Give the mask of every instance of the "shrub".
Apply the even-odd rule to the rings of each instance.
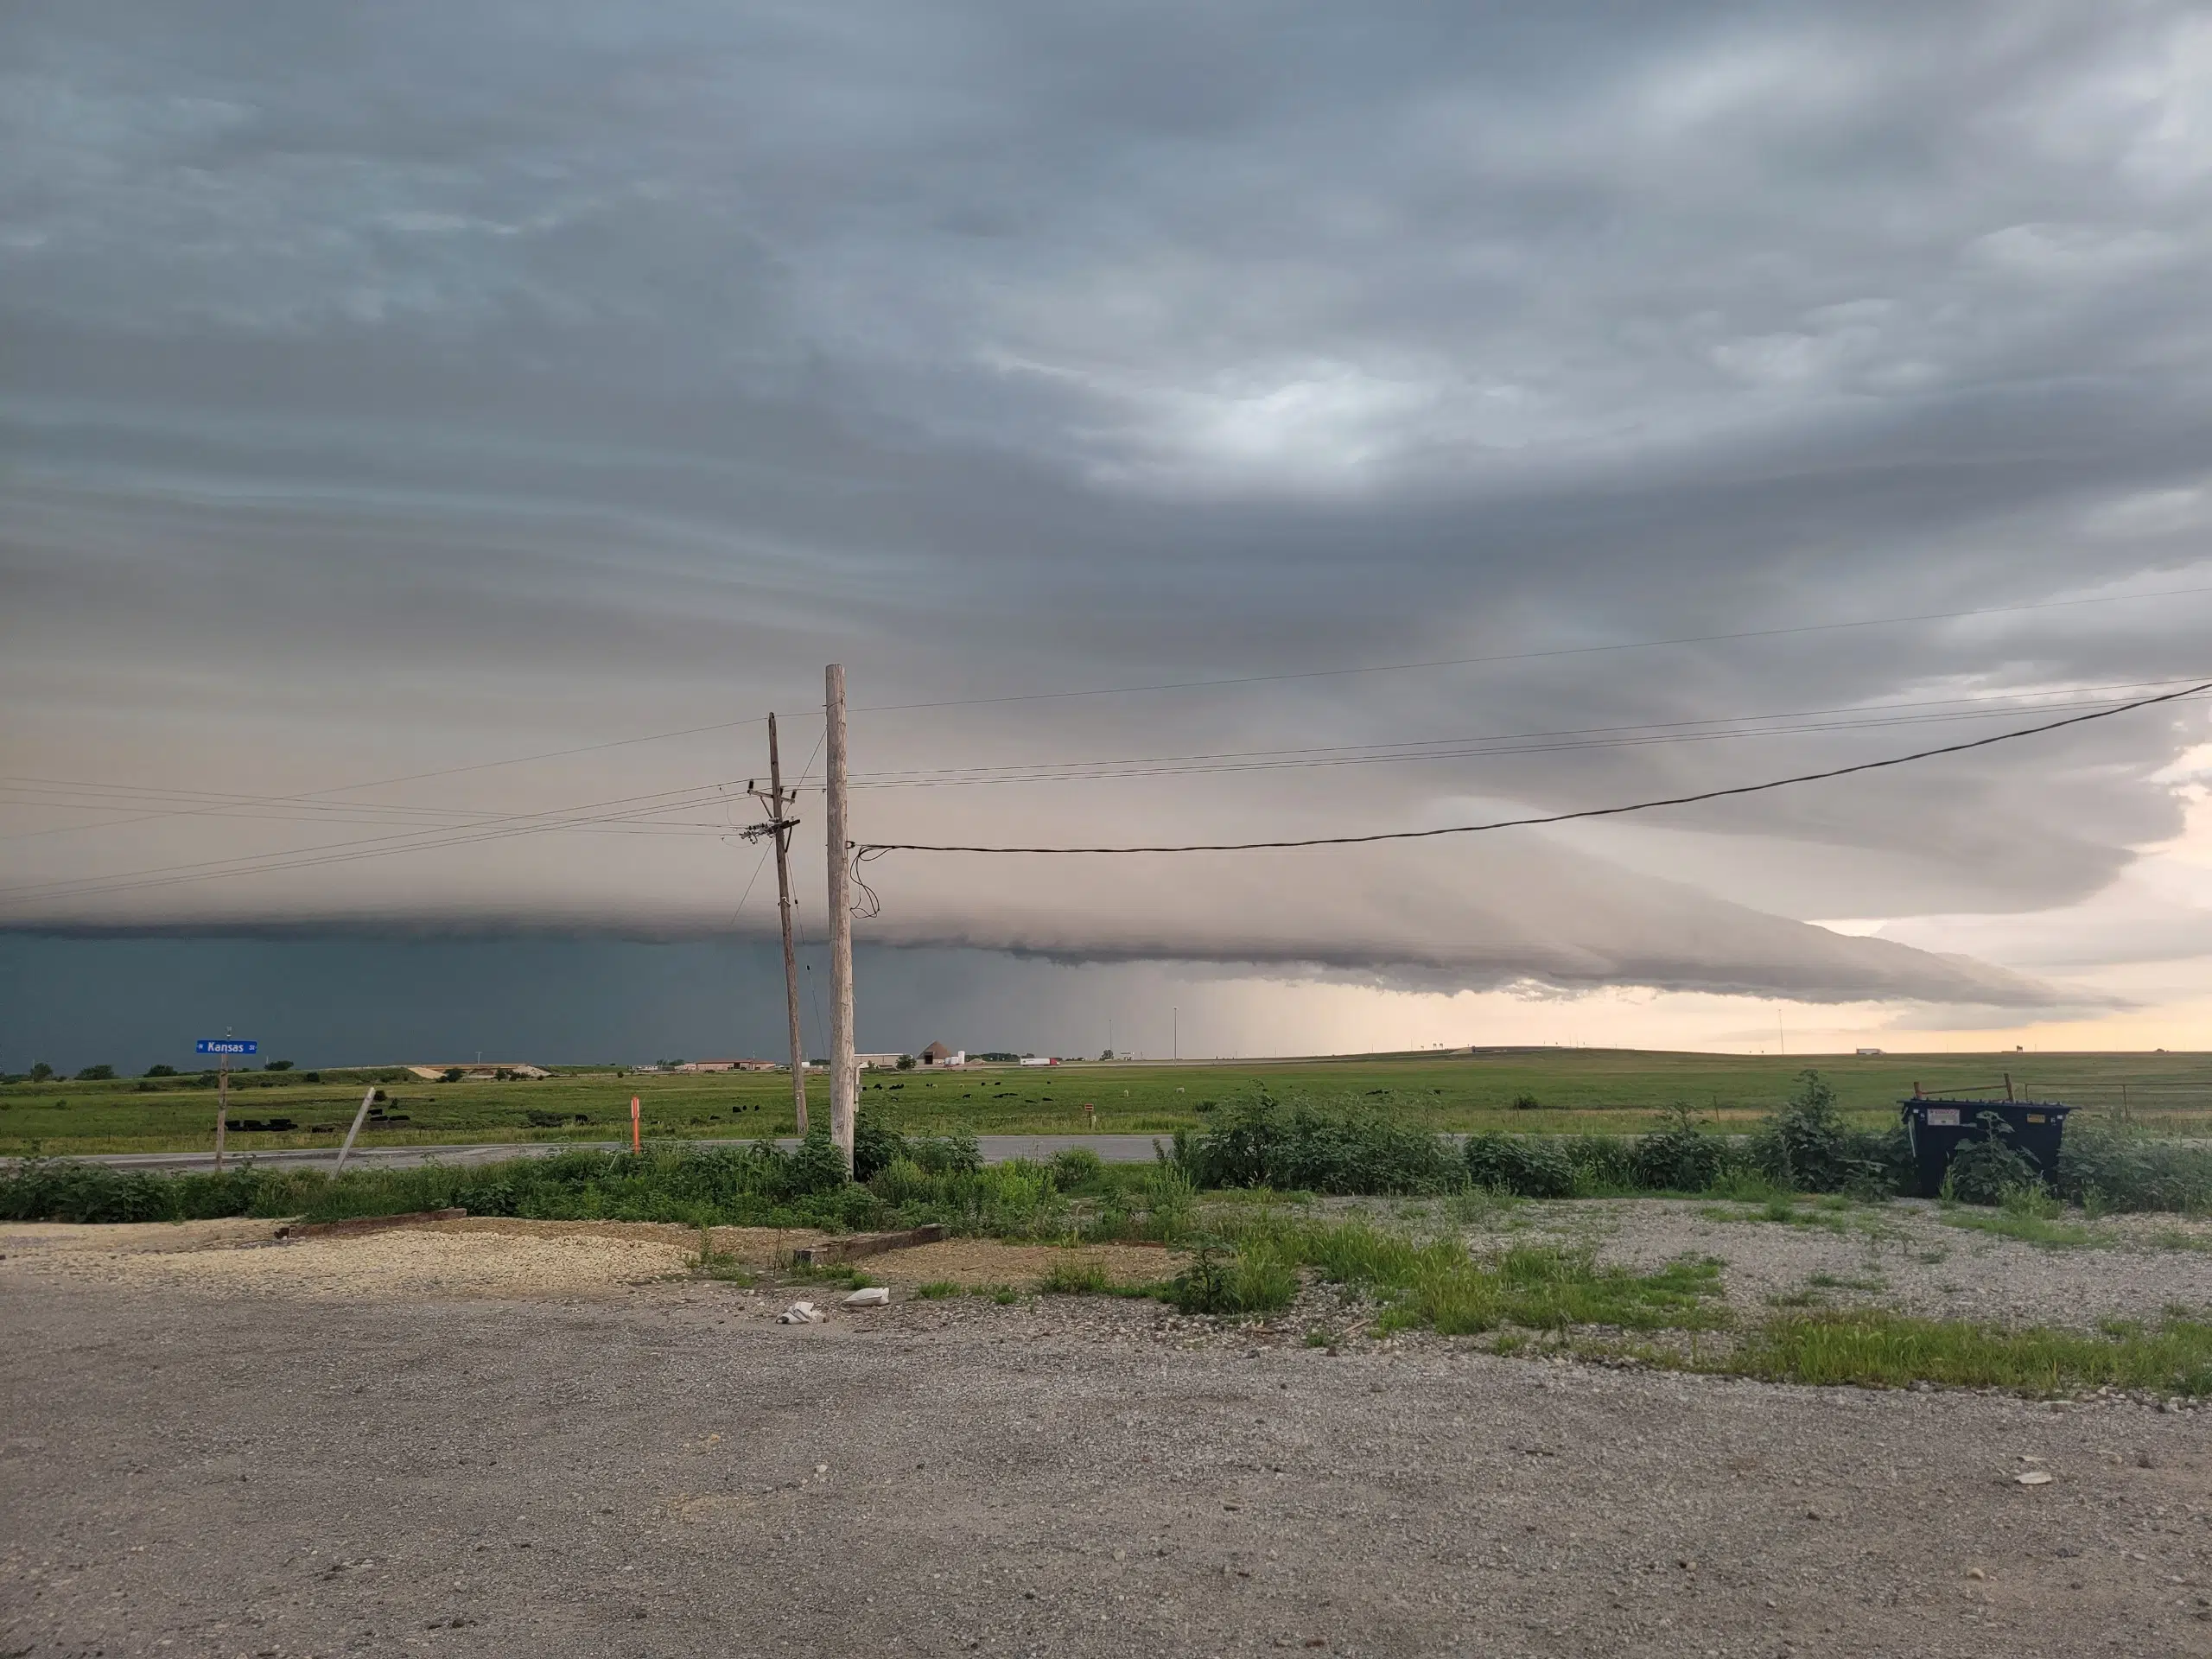
[[[2012,1128],[1993,1112],[1982,1112],[1979,1119],[1981,1135],[1961,1142],[1954,1153],[1943,1182],[1944,1193],[1966,1203],[1995,1205],[2016,1192],[2041,1189],[2041,1177],[2034,1163],[2011,1143]]]
[[[295,1062],[289,1059],[278,1059],[267,1062],[263,1069],[269,1072],[283,1072],[291,1071],[294,1067]]]
[[[1663,1128],[1643,1137],[1637,1144],[1632,1159],[1633,1184],[1640,1188],[1694,1192],[1707,1190],[1729,1170],[1733,1161],[1729,1142],[1699,1130],[1686,1107],[1674,1107]]]
[[[855,1123],[853,1176],[856,1179],[868,1182],[895,1162],[911,1160],[903,1135],[882,1124],[871,1112],[860,1111]]]
[[[1223,1113],[1198,1136],[1177,1133],[1177,1156],[1200,1186],[1271,1187],[1329,1193],[1418,1194],[1449,1192],[1458,1182],[1447,1144],[1433,1134],[1391,1121],[1361,1103],[1323,1106],[1300,1101],[1287,1107],[1262,1087],[1254,1097]]]
[[[908,1143],[909,1154],[923,1169],[937,1174],[973,1173],[984,1167],[979,1142],[973,1130],[963,1129],[939,1137],[912,1137]]]
[[[143,1075],[148,1078],[168,1077],[178,1075],[175,1067],[163,1064],[156,1064],[149,1067]]]
[[[1510,1109],[1530,1111],[1541,1109],[1541,1101],[1532,1094],[1523,1092],[1515,1096],[1510,1103]]]
[[[1052,1168],[1056,1185],[1064,1192],[1072,1191],[1096,1182],[1103,1174],[1104,1164],[1097,1153],[1088,1147],[1065,1147],[1052,1159]]]
[[[1640,1138],[1604,1134],[1586,1134],[1558,1138],[1560,1149],[1573,1173],[1571,1192],[1576,1197],[1611,1196],[1639,1190],[1637,1157]]]
[[[76,1075],[76,1081],[94,1081],[112,1080],[115,1076],[114,1066],[104,1064],[87,1066],[80,1070]]]
[[[1562,1145],[1548,1139],[1491,1132],[1470,1136],[1464,1147],[1463,1159],[1469,1179],[1477,1185],[1495,1188],[1528,1198],[1551,1198],[1570,1196],[1574,1189],[1577,1173]]]
[[[926,1202],[935,1189],[930,1175],[910,1158],[899,1157],[869,1179],[870,1188],[881,1201],[894,1209],[902,1209],[910,1205]]]
[[[34,1064],[29,1074],[29,1080],[35,1083],[41,1083],[53,1078],[55,1075],[54,1067],[48,1063],[41,1061]]]
[[[2062,1144],[2054,1184],[2060,1196],[2087,1207],[2108,1211],[2172,1211],[2187,1212],[2212,1210],[2212,1146],[2155,1141],[2141,1134],[2077,1118],[2069,1124]]]
[[[1796,1087],[1783,1109],[1764,1122],[1752,1139],[1755,1162],[1781,1185],[1796,1191],[1821,1192],[1896,1188],[1902,1132],[1888,1135],[1869,1135],[1852,1130],[1837,1108],[1834,1089],[1814,1068],[1800,1071]]]

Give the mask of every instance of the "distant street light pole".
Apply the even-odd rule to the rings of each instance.
[[[850,867],[847,840],[848,764],[844,673],[841,664],[825,667],[825,713],[827,729],[827,805],[828,904],[831,951],[830,1065],[831,1135],[849,1173],[853,1169],[855,1093],[854,987],[851,952]]]

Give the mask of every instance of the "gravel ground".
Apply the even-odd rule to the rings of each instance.
[[[2051,1249],[1950,1225],[1933,1202],[1905,1201],[1835,1210],[1800,1209],[1814,1221],[1792,1224],[1717,1216],[1758,1217],[1756,1206],[1664,1200],[1624,1200],[1528,1205],[1524,1218],[1531,1229],[1598,1244],[1599,1259],[1647,1269],[1686,1255],[1718,1257],[1728,1300],[1739,1312],[1755,1313],[1778,1298],[1808,1296],[1815,1305],[1872,1304],[1933,1317],[2088,1328],[2107,1318],[2157,1319],[2169,1305],[2212,1309],[2212,1224],[2167,1216],[2114,1217],[2089,1224],[2076,1213],[2069,1220],[2102,1241],[2101,1247]]]
[[[2059,1409],[1992,1395],[1824,1391],[1510,1360],[1428,1347],[1332,1357],[1251,1332],[1217,1332],[1127,1300],[911,1303],[795,1329],[768,1322],[769,1296],[715,1283],[658,1283],[579,1298],[202,1294],[46,1270],[1,1273],[0,1650],[16,1656],[608,1655],[1239,1655],[1286,1649],[1362,1655],[2199,1656],[2212,1649],[2212,1513],[2203,1416],[2114,1403]]]

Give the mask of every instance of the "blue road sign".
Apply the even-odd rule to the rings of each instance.
[[[257,1042],[253,1040],[221,1039],[199,1039],[196,1045],[197,1052],[203,1054],[245,1055],[257,1053]]]

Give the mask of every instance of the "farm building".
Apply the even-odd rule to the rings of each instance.
[[[552,1076],[549,1070],[528,1064],[472,1062],[445,1065],[410,1065],[405,1069],[419,1078],[431,1082],[443,1081],[458,1072],[458,1080],[471,1081],[524,1079],[541,1079]]]
[[[855,1052],[855,1063],[860,1069],[895,1069],[903,1056],[894,1052]]]
[[[919,1058],[923,1065],[963,1065],[966,1059],[965,1051],[954,1051],[940,1041],[934,1041],[920,1051]]]
[[[782,1063],[755,1058],[704,1059],[683,1063],[674,1068],[677,1072],[702,1073],[735,1071],[764,1071],[783,1069]]]

